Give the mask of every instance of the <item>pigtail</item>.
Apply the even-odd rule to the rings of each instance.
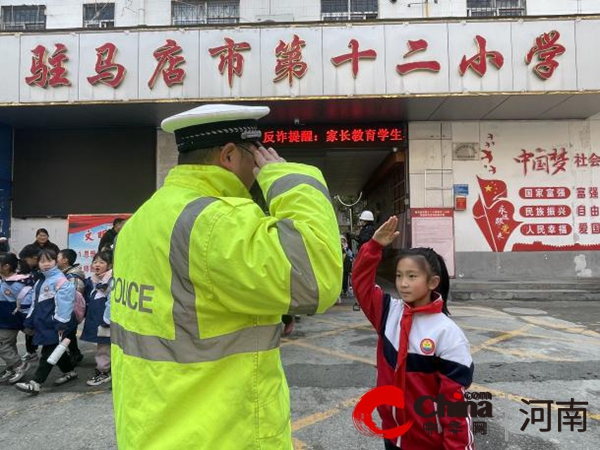
[[[448,271],[443,257],[432,250],[437,259],[440,269],[439,273],[440,281],[438,287],[434,290],[440,294],[443,300],[444,304],[442,312],[449,317],[450,314],[447,305],[448,298],[450,289],[450,283]]]

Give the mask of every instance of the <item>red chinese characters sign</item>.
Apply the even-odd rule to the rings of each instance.
[[[41,88],[65,86],[72,85],[66,76],[67,71],[63,64],[68,61],[67,52],[67,47],[59,43],[55,45],[55,50],[50,57],[48,57],[46,61],[47,49],[40,44],[31,51],[33,55],[30,71],[32,75],[25,78],[27,85],[42,87]]]
[[[169,87],[176,84],[183,84],[183,81],[186,74],[184,69],[179,67],[185,63],[185,58],[181,55],[182,49],[175,40],[167,39],[165,44],[154,51],[153,55],[158,63],[155,70],[148,83],[149,88],[153,89],[157,80],[159,75],[161,74],[166,85]]]
[[[275,58],[273,84],[285,81],[291,88],[295,81],[303,78],[310,69],[310,64],[315,64],[314,55],[320,55],[322,44],[308,43],[300,34],[293,34],[289,40],[281,40],[272,44]],[[31,49],[31,64],[29,72],[24,78],[28,85],[42,88],[70,86],[67,71],[69,48],[64,44],[55,42],[53,51],[42,44]],[[534,64],[533,71],[542,80],[549,80],[558,69],[560,58],[568,49],[561,43],[561,34],[555,30],[551,30],[536,37],[524,59],[524,67]],[[161,76],[167,87],[185,84],[185,49],[173,39],[167,38],[164,44],[154,50],[153,55],[156,62],[152,75],[146,82],[152,90]],[[428,72],[436,74],[442,71],[442,65],[438,60],[425,56],[430,48],[434,47],[439,56],[439,41],[429,41],[417,35],[405,41],[408,49],[403,55],[387,56],[395,66],[396,76],[403,77],[416,72]],[[118,46],[109,41],[96,48],[96,62],[94,67],[78,67],[91,74],[86,78],[92,86],[103,84],[115,89],[121,86],[126,76],[126,62],[118,60]],[[232,89],[235,77],[244,77],[245,56],[262,49],[253,49],[249,42],[242,40],[237,41],[225,35],[222,45],[200,50],[215,58],[220,58],[216,70],[226,76],[228,85]],[[470,70],[482,78],[486,75],[489,63],[498,71],[503,70],[505,60],[502,53],[494,49],[494,45],[489,43],[490,36],[475,34],[473,38],[477,48],[475,54],[468,55],[469,49],[465,48],[461,60],[450,60],[450,64],[455,66],[462,77]],[[334,70],[348,62],[354,79],[359,76],[360,64],[378,59],[379,51],[372,44],[362,47],[358,36],[350,39],[347,45],[349,52],[343,48],[336,49],[330,60]],[[253,75],[264,70],[253,63]],[[82,47],[78,54],[91,51]]]
[[[341,125],[322,125],[300,128],[277,128],[263,129],[262,142],[267,145],[302,147],[310,146],[315,147],[377,147],[383,145],[405,147],[406,129],[405,124],[395,125],[381,125],[347,126]]]
[[[252,50],[250,44],[246,42],[241,42],[237,43],[232,39],[225,37],[225,45],[209,49],[209,52],[212,57],[220,56],[220,62],[217,68],[222,75],[227,68],[227,74],[228,84],[231,89],[233,86],[233,78],[234,74],[240,77],[243,75],[244,61],[244,56],[239,52]]]
[[[298,35],[294,35],[292,41],[288,43],[280,41],[275,50],[277,61],[275,69],[276,76],[273,81],[278,82],[287,78],[290,87],[292,86],[294,77],[300,79],[306,74],[308,67],[306,62],[302,61],[302,49],[306,44],[304,40],[300,39]]]
[[[377,52],[372,49],[362,51],[358,51],[360,43],[355,39],[351,39],[348,46],[351,50],[350,53],[341,55],[331,58],[331,62],[336,67],[346,62],[351,62],[352,71],[353,79],[357,77],[359,70],[359,63],[360,59],[375,59],[377,56]]]
[[[117,48],[114,44],[109,42],[97,48],[96,47],[97,57],[95,68],[97,75],[86,78],[90,84],[94,85],[101,83],[113,88],[116,88],[123,82],[125,74],[125,68],[120,64],[115,63],[114,61]]]

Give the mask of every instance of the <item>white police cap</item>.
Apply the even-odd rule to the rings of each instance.
[[[261,131],[257,128],[258,120],[269,113],[270,109],[265,106],[252,106],[221,104],[211,104],[198,107],[170,117],[162,121],[161,126],[164,131],[174,133],[179,152],[186,152],[201,148],[207,148],[232,142],[255,141],[260,139],[262,135]]]

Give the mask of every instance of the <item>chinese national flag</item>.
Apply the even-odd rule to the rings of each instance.
[[[500,180],[485,180],[477,177],[480,187],[482,195],[484,206],[489,209],[497,199],[501,197],[507,197],[507,188],[506,183]]]

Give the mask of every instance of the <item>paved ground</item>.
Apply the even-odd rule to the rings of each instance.
[[[600,333],[600,304],[567,299],[563,302],[465,302],[451,306],[452,317],[464,330],[470,340],[476,367],[473,391],[493,393],[493,418],[477,420],[487,424],[487,435],[476,434],[477,448],[488,450],[536,450],[546,449],[597,450],[600,442]],[[336,450],[340,449],[383,450],[380,440],[359,435],[352,424],[351,413],[358,399],[375,384],[374,362],[376,337],[361,312],[352,312],[350,300],[344,305],[335,307],[323,316],[303,317],[292,336],[282,342],[282,355],[291,391],[295,450]],[[0,440],[2,449],[56,449],[67,450],[116,448],[112,418],[110,387],[88,388],[83,381],[93,373],[93,347],[84,344],[86,358],[78,370],[82,379],[59,388],[48,387],[39,397],[31,398],[6,385],[0,386]],[[585,432],[572,431],[566,426],[558,433],[559,411],[555,404],[551,410],[551,431],[543,433],[544,423],[529,424],[524,431],[520,430],[527,417],[520,409],[531,412],[521,399],[568,401],[588,401]],[[50,386],[59,373],[52,373],[46,385]]]

